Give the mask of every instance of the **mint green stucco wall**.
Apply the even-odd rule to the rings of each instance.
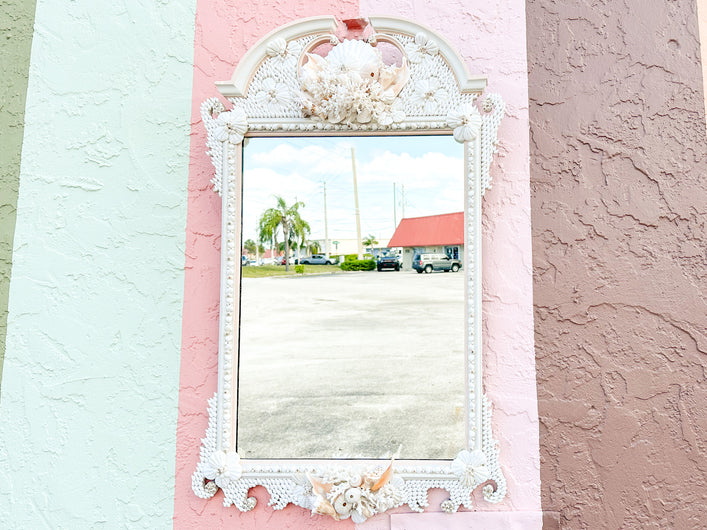
[[[151,0],[37,0],[27,96],[5,358],[0,409],[0,528],[169,528],[172,523],[179,360],[180,350],[195,0],[174,2]]]

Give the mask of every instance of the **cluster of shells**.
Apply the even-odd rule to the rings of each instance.
[[[384,65],[380,51],[365,42],[357,40],[344,40],[330,51],[326,57],[310,53],[306,53],[307,60],[302,67],[301,72],[302,108],[305,115],[317,118],[330,123],[362,124],[373,122],[384,125],[402,121],[406,116],[396,98],[409,79],[409,72],[406,57],[400,67]]]
[[[383,473],[372,472],[361,474],[340,473],[332,476],[318,477],[308,476],[312,486],[313,494],[311,501],[313,513],[332,516],[335,520],[351,519],[354,523],[361,523],[373,515],[384,512],[403,503],[405,483],[403,479],[393,474],[392,463]]]

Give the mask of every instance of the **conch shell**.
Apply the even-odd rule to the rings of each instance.
[[[409,79],[410,73],[408,67],[408,63],[407,58],[403,58],[401,67],[388,67],[381,69],[378,81],[382,86],[384,93],[392,94],[393,98],[391,100],[399,94]]]
[[[375,492],[377,491],[388,483],[392,477],[393,473],[392,468],[393,464],[393,460],[391,458],[391,462],[385,472],[383,472],[378,480],[371,487],[371,491]]]

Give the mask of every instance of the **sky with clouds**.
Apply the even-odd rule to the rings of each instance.
[[[288,204],[302,200],[301,216],[311,225],[310,239],[324,239],[324,183],[326,183],[326,200],[329,240],[356,238],[355,207],[351,148],[354,148],[358,189],[362,237],[372,234],[379,240],[388,241],[403,215],[403,186],[404,188],[404,217],[415,217],[463,211],[463,146],[449,136],[389,136],[377,137],[248,138],[244,149],[243,240],[256,239],[258,219],[265,210],[275,205],[275,195],[281,195]]]

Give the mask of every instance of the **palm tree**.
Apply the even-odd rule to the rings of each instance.
[[[287,205],[286,201],[280,196],[275,196],[276,206],[265,210],[261,216],[258,223],[259,229],[259,238],[261,242],[267,242],[274,239],[275,245],[273,246],[277,247],[277,236],[279,231],[282,231],[285,248],[285,263],[286,271],[289,271],[289,253],[290,243],[303,238],[302,234],[309,231],[309,225],[300,217],[299,208],[304,206],[304,202],[298,201],[291,205]]]
[[[243,244],[243,248],[247,253],[251,254],[255,254],[256,252],[256,246],[255,242],[251,239],[247,239]]]
[[[296,245],[297,251],[297,258],[301,257],[299,251],[305,244],[307,237],[311,230],[309,224],[300,217],[298,217],[292,225],[291,228],[291,233],[292,243]]]
[[[365,247],[371,247],[371,252],[373,255],[373,246],[378,244],[378,241],[376,240],[374,235],[369,234],[366,238],[362,240],[362,244],[363,243]]]
[[[307,253],[312,254],[319,254],[321,249],[320,244],[316,241],[306,241],[305,246]]]

